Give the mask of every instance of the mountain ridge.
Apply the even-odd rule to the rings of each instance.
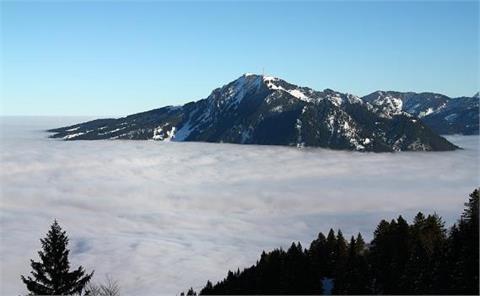
[[[100,119],[48,131],[55,133],[51,137],[69,140],[125,139],[140,140],[226,142],[231,143],[322,147],[335,149],[379,152],[413,150],[453,150],[457,147],[435,133],[418,119],[403,111],[393,113],[384,111],[381,104],[366,102],[357,96],[328,89],[318,91],[308,87],[298,86],[276,77],[253,74],[244,74],[237,79],[213,90],[207,98],[177,106],[168,106],[130,115],[116,119]]]
[[[362,100],[376,106],[387,112],[399,112],[403,111],[413,116],[420,118],[427,125],[439,134],[464,134],[466,135],[479,134],[479,104],[478,93],[471,97],[462,97],[452,98],[441,94],[430,92],[423,92],[419,93],[413,92],[381,91],[376,91],[363,97]]]

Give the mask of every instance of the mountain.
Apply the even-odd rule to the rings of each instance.
[[[442,134],[464,134],[466,135],[479,134],[479,97],[478,93],[471,97],[466,97],[452,98],[439,94],[427,92],[423,93],[384,91],[377,91],[362,98],[365,102],[368,102],[378,109],[391,114],[397,114],[404,112],[419,118],[428,126],[437,133]]]
[[[341,93],[328,89],[317,91],[310,88],[297,86],[275,77],[251,74],[245,74],[234,81],[214,90],[207,98],[180,106],[169,106],[116,119],[100,119],[57,129],[49,130],[54,133],[51,137],[72,140],[121,139],[142,140],[224,142],[231,143],[322,147],[334,149],[383,152],[413,150],[434,151],[453,150],[457,147],[438,135],[416,118],[404,112],[396,113],[385,112],[353,95]]]

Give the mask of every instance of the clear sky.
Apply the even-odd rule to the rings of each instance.
[[[452,96],[472,95],[479,90],[479,2],[434,1],[314,2],[238,1],[192,2],[102,2],[90,1],[58,2],[1,2],[1,96],[0,115],[123,115],[172,104],[179,104],[206,97],[214,89],[248,72],[265,72],[293,83],[318,89],[330,88],[359,95],[365,95],[375,90],[432,91]]]

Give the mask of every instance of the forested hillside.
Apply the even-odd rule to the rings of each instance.
[[[288,250],[276,249],[268,253],[263,252],[256,264],[241,271],[229,272],[225,279],[215,284],[209,281],[200,293],[205,295],[214,294],[402,294],[479,294],[479,192],[477,188],[470,196],[465,209],[457,223],[447,230],[441,218],[435,214],[426,216],[419,212],[411,225],[401,216],[391,221],[382,220],[377,227],[372,241],[367,245],[360,234],[347,240],[340,231],[330,230],[326,237],[322,232],[306,249],[299,243],[293,243]]]

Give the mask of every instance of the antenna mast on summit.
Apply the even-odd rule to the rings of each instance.
[[[264,67],[262,67],[262,76],[265,76]]]

